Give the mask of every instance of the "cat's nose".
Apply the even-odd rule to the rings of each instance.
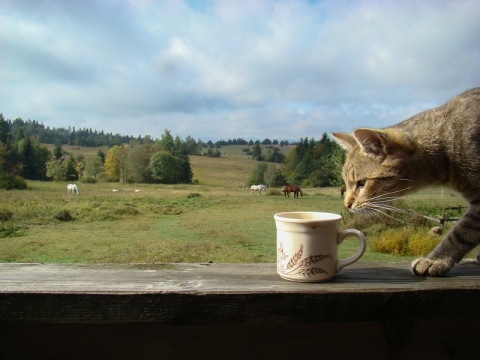
[[[352,205],[353,205],[352,202],[347,201],[346,203],[345,201],[345,206],[346,208],[351,209]]]

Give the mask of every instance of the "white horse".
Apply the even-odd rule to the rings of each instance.
[[[68,183],[67,188],[68,193],[74,193],[79,194],[79,190],[76,184],[69,184]]]
[[[256,191],[258,191],[260,195],[262,191],[265,191],[266,193],[267,187],[267,186],[262,184],[260,185],[251,185],[251,194],[252,194]]]

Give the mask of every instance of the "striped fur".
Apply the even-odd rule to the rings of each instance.
[[[356,129],[353,134],[341,133],[333,134],[344,148],[348,150],[346,161],[343,168],[343,178],[347,188],[344,205],[353,212],[360,212],[372,215],[389,214],[391,210],[396,210],[391,205],[393,200],[428,186],[448,186],[460,192],[470,204],[468,211],[445,236],[441,243],[426,257],[415,260],[412,264],[412,270],[416,275],[443,276],[471,250],[480,243],[480,87],[463,93],[452,99],[444,105],[418,114],[396,125],[381,129],[372,129],[366,128]]]

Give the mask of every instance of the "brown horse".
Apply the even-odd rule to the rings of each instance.
[[[303,198],[303,193],[300,187],[288,185],[284,185],[286,186],[283,186],[282,191],[283,192],[285,197],[290,197],[290,192],[293,192],[294,194],[294,198],[298,198],[299,197],[299,193]]]

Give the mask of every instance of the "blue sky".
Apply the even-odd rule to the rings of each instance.
[[[160,137],[166,128],[174,135],[205,140],[244,138],[298,139],[302,137],[320,138],[323,132],[350,131],[357,127],[386,127],[418,112],[441,104],[458,93],[480,85],[480,0],[417,0],[393,1],[363,0],[356,1],[250,0],[187,1],[177,0],[0,0],[0,111],[7,118],[35,119],[51,127],[89,128],[127,135]]]

